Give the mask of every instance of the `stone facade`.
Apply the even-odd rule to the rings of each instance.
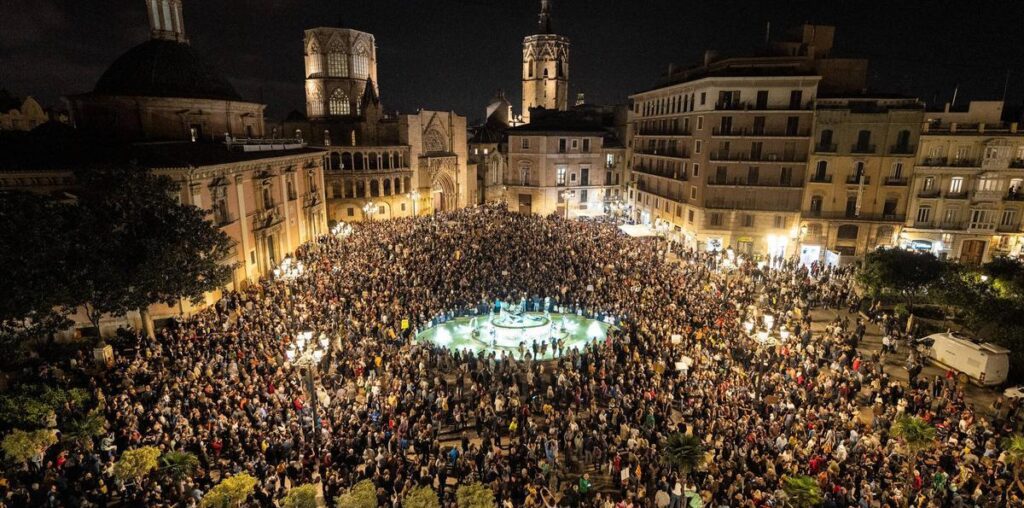
[[[526,126],[510,129],[508,139],[508,162],[503,180],[502,198],[511,210],[544,215],[555,213],[571,218],[606,214],[611,203],[621,198],[625,149],[619,146],[605,147],[606,131],[600,128],[588,129],[554,128],[536,129]]]
[[[812,106],[820,77],[813,75],[789,76],[782,74],[774,76],[705,76],[634,95],[631,183],[628,198],[636,220],[674,234],[675,239],[694,247],[714,249],[731,247],[741,253],[771,253],[775,255],[792,253],[791,233],[798,225],[804,175],[813,119]]]
[[[1002,102],[972,102],[966,111],[951,111],[948,107],[943,111],[926,113],[921,129],[920,144],[912,177],[909,212],[901,242],[902,247],[930,251],[941,257],[955,259],[968,264],[986,262],[999,255],[1020,256],[1022,248],[1021,219],[1024,209],[1024,136],[1017,123],[1001,123]]]
[[[819,98],[815,105],[815,125],[801,210],[802,217],[799,236],[801,249],[806,255],[819,256],[826,250],[836,251],[845,256],[860,256],[878,247],[895,245],[900,230],[905,220],[908,201],[908,185],[913,168],[924,105],[916,99],[859,97],[855,98]]]
[[[522,111],[523,121],[529,123],[531,114],[530,108],[542,108],[550,110],[565,111],[568,105],[569,59],[569,38],[553,33],[551,28],[550,5],[549,0],[542,0],[537,33],[524,38],[523,44],[522,91]]]
[[[368,84],[377,83],[377,61],[375,40],[372,34],[351,29],[322,27],[306,30],[304,39],[305,61],[306,116],[311,119],[334,117],[361,116],[363,96]]]

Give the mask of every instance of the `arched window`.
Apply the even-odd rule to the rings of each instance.
[[[813,176],[813,181],[818,182],[825,182],[827,179],[828,162],[824,160],[817,161],[817,163],[814,175]]]
[[[330,98],[330,105],[329,107],[331,115],[349,115],[351,112],[351,105],[348,97],[341,88],[335,89]]]
[[[532,78],[534,75],[534,64],[532,60],[527,61],[527,77]]]
[[[839,227],[837,231],[837,238],[847,240],[856,240],[859,232],[858,226],[854,225],[847,224]]]
[[[333,50],[328,53],[328,74],[333,77],[348,77],[348,55],[338,50]]]
[[[816,196],[811,196],[809,211],[811,216],[820,216],[822,209],[823,200],[822,196]]]
[[[366,79],[369,74],[369,64],[368,51],[363,47],[359,47],[353,56],[353,66],[352,73],[354,78],[359,79]]]
[[[311,94],[308,103],[308,111],[309,115],[315,117],[323,115],[323,99],[321,94],[318,90]]]
[[[909,153],[910,134],[909,130],[904,129],[904,130],[899,131],[894,152],[904,154]]]
[[[825,129],[820,132],[819,143],[818,151],[833,151],[830,148],[832,144],[833,132],[831,129]]]
[[[315,43],[310,46],[306,59],[307,59],[307,77],[318,77],[322,72],[322,55],[319,46]]]
[[[383,181],[383,195],[386,196],[390,196],[392,192],[391,185],[391,181],[390,179],[386,179],[384,180]]]
[[[380,195],[379,192],[379,184],[377,180],[371,180],[370,183],[370,196],[373,197],[377,197]]]

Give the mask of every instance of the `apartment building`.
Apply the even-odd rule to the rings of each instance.
[[[708,66],[678,82],[634,95],[634,132],[631,150],[631,185],[628,196],[636,221],[675,233],[675,238],[692,246],[713,249],[731,248],[744,253],[786,254],[791,230],[798,224],[803,182],[813,119],[812,105],[820,78],[809,70],[783,66],[760,66],[756,76],[743,76],[743,61],[727,61],[722,65]]]
[[[803,197],[799,235],[801,258],[819,260],[827,249],[845,256],[860,256],[876,247],[894,245],[906,217],[910,176],[914,163],[924,106],[919,100],[910,98],[882,98],[863,96],[854,98],[849,97],[819,98],[815,104],[814,140],[806,171],[807,176]]]
[[[610,206],[622,198],[620,192],[623,181],[625,149],[614,134],[599,122],[586,118],[577,111],[560,112],[552,111],[540,116],[535,114],[530,124],[508,129],[508,161],[503,179],[502,198],[511,210],[544,215],[556,213],[568,218],[601,215],[611,212]]]
[[[979,264],[1001,255],[1021,255],[1021,219],[1024,206],[1024,133],[1020,132],[1018,123],[1001,123],[1003,102],[971,102],[965,110],[955,110],[947,105],[942,111],[925,113],[911,186],[909,213],[900,242],[901,246],[915,250],[930,251],[941,257],[955,259],[967,264]]]

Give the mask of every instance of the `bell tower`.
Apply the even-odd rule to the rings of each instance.
[[[543,108],[563,111],[567,109],[568,101],[569,57],[569,38],[553,33],[550,12],[551,4],[550,0],[541,0],[541,10],[539,14],[537,33],[524,38],[523,44],[522,119],[528,124],[530,120],[530,108]]]
[[[182,7],[182,0],[146,0],[148,16],[150,21],[151,33],[151,38],[187,43],[183,24]]]

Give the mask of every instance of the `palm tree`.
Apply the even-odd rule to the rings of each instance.
[[[906,447],[907,455],[907,480],[905,490],[905,505],[910,505],[913,483],[913,477],[918,457],[921,452],[934,446],[936,442],[936,429],[917,416],[902,416],[893,423],[890,431],[893,436],[903,442]]]
[[[184,480],[194,475],[199,466],[199,461],[195,454],[186,452],[170,451],[163,454],[159,460],[159,471],[164,474],[173,479],[177,485],[180,493],[184,493]]]
[[[97,409],[93,409],[81,417],[69,420],[64,426],[62,437],[64,441],[76,444],[86,451],[92,451],[95,438],[104,434],[107,428],[107,422],[105,417],[101,411]]]
[[[800,476],[787,477],[784,482],[783,488],[788,498],[788,504],[798,508],[810,508],[818,506],[823,502],[821,488],[815,479],[809,476],[799,475]]]
[[[1021,479],[1021,469],[1024,468],[1024,435],[1018,434],[1003,439],[1002,446],[1004,452],[1004,460],[1007,465],[1012,468],[1014,477],[1014,483],[1019,490],[1024,494],[1024,483]]]
[[[681,473],[683,483],[685,483],[689,473],[701,466],[705,460],[705,449],[700,439],[694,435],[677,432],[668,437],[664,444],[662,461],[675,468]]]

